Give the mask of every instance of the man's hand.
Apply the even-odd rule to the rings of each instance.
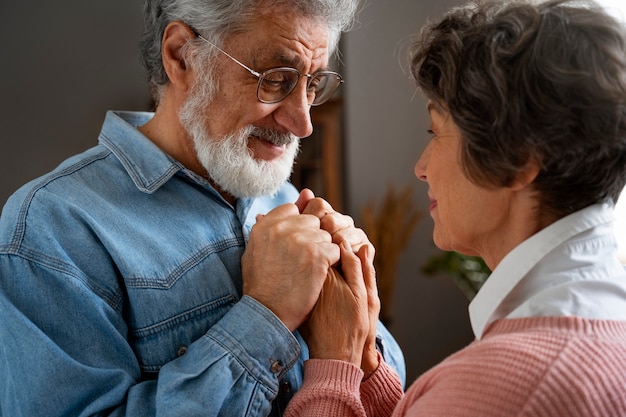
[[[320,219],[312,214],[301,214],[296,204],[287,204],[276,208],[266,215],[260,216],[252,229],[247,247],[242,259],[243,293],[257,300],[268,308],[292,331],[299,327],[316,303],[329,268],[340,260],[339,247],[332,242],[331,234],[320,227]]]

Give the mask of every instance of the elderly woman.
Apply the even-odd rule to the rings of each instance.
[[[350,359],[344,352],[355,345],[334,343],[332,332],[349,331],[351,319],[362,325],[377,303],[352,302],[362,310],[343,320],[321,320],[318,316],[331,315],[331,309],[316,309],[309,325],[312,347],[326,342],[327,349],[313,350],[306,366],[304,386],[287,408],[287,416],[347,416],[388,415],[401,416],[550,416],[586,417],[626,416],[626,271],[617,259],[612,209],[626,183],[626,39],[623,27],[595,4],[561,0],[541,3],[502,0],[454,8],[439,21],[424,28],[411,53],[412,73],[428,101],[431,140],[415,167],[416,176],[427,183],[435,242],[439,248],[482,257],[493,272],[470,306],[470,317],[476,340],[420,377],[402,399],[398,380],[383,362],[360,386],[359,357]],[[345,280],[333,280],[326,284],[352,288],[355,299],[363,299],[363,287],[372,294],[371,271],[361,266],[366,284],[358,284],[359,268],[344,268]],[[326,291],[324,298],[346,296],[347,291]]]

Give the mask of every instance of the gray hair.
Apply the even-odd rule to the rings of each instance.
[[[360,0],[146,0],[144,6],[144,20],[145,26],[140,45],[142,59],[154,97],[158,101],[159,89],[169,81],[162,63],[161,44],[164,31],[167,25],[174,21],[182,21],[211,41],[218,45],[228,36],[245,30],[247,24],[254,18],[256,10],[261,6],[289,6],[302,15],[316,21],[325,23],[329,31],[329,49],[332,54],[336,49],[342,32],[352,29]]]

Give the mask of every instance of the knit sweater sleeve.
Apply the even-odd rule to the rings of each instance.
[[[379,366],[375,373],[361,383],[360,390],[361,400],[368,417],[386,417],[391,416],[397,404],[404,394],[402,384],[400,379],[396,372],[379,356]]]
[[[304,363],[304,381],[301,388],[290,402],[285,413],[285,417],[320,417],[324,416],[349,417],[382,417],[389,416],[402,395],[402,389],[400,379],[390,367],[383,361],[377,370],[372,376],[362,383],[363,373],[361,369],[347,362],[332,360],[310,359]]]

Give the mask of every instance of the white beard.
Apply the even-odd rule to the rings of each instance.
[[[205,132],[193,136],[194,143],[198,158],[210,177],[221,189],[236,198],[242,198],[274,195],[283,183],[288,180],[292,172],[294,160],[299,148],[299,139],[293,135],[281,134],[250,126],[218,140],[208,137]],[[272,161],[258,160],[254,158],[251,151],[248,147],[248,138],[253,135],[268,140],[268,133],[277,139],[281,137],[290,141],[285,145],[285,152],[279,159]],[[279,143],[270,139],[272,143]]]
[[[206,118],[205,113],[210,97],[199,88],[195,90],[184,104],[179,115],[180,121],[183,127],[192,138],[199,161],[206,170],[211,181],[221,190],[236,198],[246,198],[264,196],[273,196],[284,182],[288,180],[292,172],[294,161],[299,149],[299,138],[292,134],[280,133],[270,130],[252,126],[248,126],[241,130],[221,138],[212,137],[206,133]],[[284,154],[276,160],[270,161],[258,160],[253,157],[252,152],[248,147],[249,136],[254,136],[278,145],[285,145]]]

